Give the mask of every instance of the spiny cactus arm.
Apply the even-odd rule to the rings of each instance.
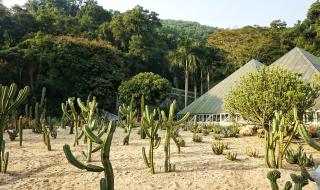
[[[65,116],[69,119],[67,120],[71,120],[71,115],[68,113],[66,104],[62,103],[61,102],[61,106],[64,116]]]
[[[101,161],[104,167],[106,186],[108,187],[105,189],[109,190],[113,190],[114,188],[114,178],[113,171],[111,163],[109,159],[109,155],[111,144],[113,138],[113,134],[116,128],[116,126],[115,121],[111,121],[109,124],[109,125],[107,133],[107,137],[104,141],[103,146],[101,152]]]
[[[164,111],[161,111],[161,115],[162,117],[161,118],[164,123],[167,123],[168,121],[168,119]]]
[[[160,145],[161,139],[161,137],[155,137],[155,138],[154,142],[152,146],[153,146],[153,149],[157,149]]]
[[[94,134],[92,130],[89,126],[88,124],[84,124],[83,127],[83,131],[84,133],[89,139],[98,144],[102,144],[103,142],[99,137]],[[93,123],[92,125],[94,125]]]
[[[315,181],[311,176],[304,166],[302,166],[300,167],[301,171],[301,176],[304,177],[304,178],[314,182]]]
[[[188,113],[186,113],[183,117],[183,118],[178,121],[174,122],[174,126],[180,125],[181,124],[185,122],[186,122],[190,115],[189,111]]]
[[[277,183],[277,178],[278,180],[281,176],[281,173],[277,170],[273,170],[267,173],[267,177],[269,180],[270,181],[272,190],[279,190],[279,187]]]
[[[89,107],[85,106],[85,105],[81,100],[80,98],[77,98],[77,102],[81,110],[85,112],[89,112]]]
[[[288,180],[285,184],[284,190],[291,190],[292,186],[292,183],[289,181]]]
[[[40,107],[43,108],[45,101],[46,88],[44,87],[43,86],[42,90],[40,103]]]
[[[290,176],[292,180],[294,183],[294,190],[302,190],[302,187],[308,184],[308,179],[306,179],[302,176],[297,175],[293,174],[290,174]]]
[[[304,125],[302,124],[300,124],[298,128],[299,133],[306,143],[313,148],[319,151],[320,151],[320,146],[312,139],[311,138],[308,134],[308,133]]]
[[[174,117],[174,113],[176,105],[176,101],[174,100],[172,104],[170,105],[169,114],[168,120],[171,121],[173,121]]]
[[[101,178],[100,181],[100,190],[106,190],[107,188],[106,182],[105,178]]]
[[[93,172],[100,172],[104,171],[104,168],[98,166],[90,165],[92,164],[86,165],[77,160],[72,153],[68,144],[65,144],[63,147],[64,152],[67,159],[69,163],[78,168],[82,170],[85,170]]]
[[[14,110],[24,102],[29,94],[30,90],[30,88],[31,87],[28,86],[24,87],[24,89],[20,90],[17,97],[15,99],[8,109],[8,112],[12,112],[10,111]],[[8,101],[7,103],[9,103]],[[6,106],[8,106],[7,104]],[[12,97],[13,99],[13,96]]]
[[[146,155],[145,149],[146,148],[142,147],[142,153],[144,161],[147,167],[150,168],[150,161],[149,163],[148,159]]]

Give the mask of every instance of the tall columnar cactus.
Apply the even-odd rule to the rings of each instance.
[[[101,150],[101,162],[103,167],[90,164],[86,165],[77,160],[70,150],[70,146],[66,144],[63,148],[66,157],[69,162],[70,163],[74,166],[82,170],[86,170],[90,172],[104,172],[105,177],[100,180],[100,189],[103,190],[113,190],[114,188],[114,178],[112,166],[109,157],[110,149],[114,131],[115,131],[116,127],[115,122],[113,121],[109,123],[107,130],[107,131],[102,138],[94,134],[94,133],[91,129],[96,127],[92,126],[87,125],[89,124],[84,124],[84,130],[85,134],[88,138],[89,139],[98,144],[102,147]],[[89,125],[94,125],[95,122],[94,122]]]
[[[135,124],[137,115],[137,111],[135,110],[133,110],[133,102],[132,100],[129,106],[126,106],[123,103],[123,105],[119,107],[119,112],[120,112],[123,117],[124,115],[125,120],[124,120],[123,124],[127,133],[127,134],[123,140],[123,145],[129,145],[129,141],[131,132],[133,127]]]
[[[265,140],[265,160],[266,164],[270,167],[278,168],[282,168],[282,162],[285,154],[288,148],[292,141],[293,137],[299,133],[308,144],[312,147],[320,151],[320,146],[313,141],[309,136],[306,131],[305,127],[302,123],[298,118],[297,110],[295,107],[293,110],[294,125],[286,124],[285,119],[281,112],[276,111],[275,116],[269,130],[266,131]],[[286,139],[284,142],[284,137]]]
[[[5,123],[5,119],[7,118],[9,114],[15,111],[26,99],[29,93],[30,89],[28,86],[25,87],[17,93],[17,88],[16,84],[11,84],[10,87],[0,85],[0,138],[0,172],[6,173],[7,169],[9,154],[8,152],[5,152],[5,142],[3,138],[4,129],[6,125]]]
[[[22,122],[23,118],[21,115],[19,118],[18,124],[19,132],[19,146],[22,147],[23,135],[23,127],[24,127]]]
[[[83,118],[85,123],[84,123],[82,131],[83,130],[84,132],[84,126],[90,126],[92,127],[91,130],[95,130],[97,126],[93,125],[89,125],[94,121],[96,114],[96,112],[98,104],[95,98],[94,96],[91,101],[90,101],[89,97],[86,104],[83,103],[80,98],[77,98],[77,102],[79,107],[80,107],[82,115]],[[87,145],[87,153],[85,154],[87,158],[87,162],[91,162],[92,158],[91,159],[92,151],[92,139],[89,138]]]
[[[181,118],[180,120],[176,121],[174,119],[175,113],[176,101],[174,101],[170,106],[169,114],[167,117],[164,111],[161,111],[161,116],[162,124],[165,126],[166,130],[164,142],[165,161],[164,165],[165,169],[165,172],[168,172],[173,171],[175,166],[170,163],[170,142],[171,138],[173,139],[177,146],[179,152],[180,146],[178,141],[177,138],[176,140],[174,135],[172,135],[173,128],[177,127],[181,124],[186,122],[190,115],[190,113],[188,113]]]
[[[50,133],[47,127],[46,126],[46,120],[44,116],[44,113],[41,117],[40,121],[42,133],[43,135],[43,139],[44,143],[46,146],[48,151],[51,151],[50,135]]]
[[[149,153],[148,158],[145,152],[145,148],[143,146],[142,149],[142,153],[145,163],[149,169],[150,167],[151,169],[152,174],[154,174],[155,173],[153,155],[153,151],[159,147],[161,139],[158,135],[157,132],[160,127],[161,123],[159,121],[155,120],[156,113],[157,113],[155,109],[152,114],[151,112],[150,114],[148,107],[149,106],[145,106],[145,110],[143,114],[143,119],[144,121],[142,126],[143,131],[150,140],[149,147]]]
[[[33,131],[37,133],[41,133],[42,132],[41,129],[42,131],[41,122],[41,118],[42,114],[47,110],[45,110],[46,102],[46,89],[44,86],[42,89],[40,103],[38,102],[36,102],[34,110],[35,120],[35,125]]]
[[[146,137],[146,135],[143,128],[143,121],[144,123],[143,117],[145,110],[145,99],[143,94],[141,97],[141,103],[140,107],[141,105],[140,112],[140,118],[141,116],[140,120],[141,118],[140,125],[140,135],[141,139],[145,139]]]
[[[290,174],[290,176],[293,182],[294,186],[294,190],[300,190],[309,183],[309,180],[313,182],[314,182],[313,178],[310,175],[305,168],[304,166],[300,167],[301,171],[301,175]],[[269,172],[268,171],[267,177],[269,180],[271,184],[271,189],[274,190],[279,190],[279,187],[277,183],[277,180],[281,178],[281,173],[277,170],[273,170]],[[288,181],[287,181],[283,189],[285,190],[289,190],[293,187],[292,182]]]
[[[71,123],[72,127],[71,125],[70,134],[73,134],[74,130],[75,131],[74,138],[74,142],[73,146],[75,146],[79,145],[79,138],[83,135],[78,135],[79,120],[79,116],[75,108],[74,103],[75,99],[74,97],[70,97],[66,102],[67,103],[62,103],[61,106],[63,113],[63,117],[67,118]]]

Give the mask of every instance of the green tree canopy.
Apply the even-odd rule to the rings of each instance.
[[[313,106],[315,98],[318,96],[318,89],[314,89],[308,84],[303,83],[299,78],[300,75],[296,73],[292,73],[286,70],[276,67],[263,67],[256,72],[245,75],[241,80],[237,87],[230,92],[230,93],[226,98],[226,106],[227,110],[234,114],[240,114],[245,120],[257,123],[264,127],[267,131],[269,123],[272,119],[276,110],[281,111],[285,115],[291,111],[296,105],[300,119],[307,109]]]
[[[143,72],[145,73],[140,73],[136,75],[131,79],[127,81],[123,81],[119,87],[119,95],[120,101],[128,105],[130,102],[132,97],[137,101],[134,101],[138,104],[139,104],[141,96],[143,95],[145,99],[146,104],[156,106],[161,104],[168,97],[171,90],[171,84],[167,79],[163,78],[159,75],[149,72]]]

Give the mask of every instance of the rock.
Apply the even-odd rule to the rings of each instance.
[[[319,167],[315,170],[317,171],[313,171],[309,173],[312,178],[313,178],[317,185],[317,189],[320,190],[320,166],[317,166]]]

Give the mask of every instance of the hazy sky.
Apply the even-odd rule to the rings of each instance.
[[[305,17],[308,9],[315,0],[98,0],[99,4],[103,6],[106,9],[111,9],[118,10],[122,12],[132,8],[136,5],[140,5],[147,9],[157,12],[160,18],[167,19],[179,19],[183,20],[196,21],[202,24],[226,28],[231,28],[257,24],[257,25],[266,26],[273,20],[280,19],[286,21],[290,27],[298,20],[303,20]],[[16,3],[20,5],[24,4],[25,0],[2,0],[6,6],[11,6]]]

